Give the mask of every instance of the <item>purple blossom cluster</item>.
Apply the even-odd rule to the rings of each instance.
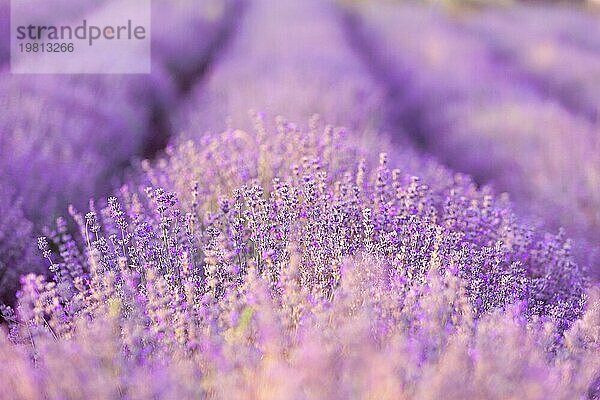
[[[548,212],[562,209],[544,198],[559,186],[547,178],[556,155],[547,149],[561,142],[557,120],[568,130],[578,120],[561,106],[544,102],[533,88],[501,74],[484,43],[438,15],[410,5],[351,9],[345,20],[334,4],[317,0],[256,0],[244,2],[224,1],[165,3],[155,1],[166,26],[180,22],[191,29],[158,29],[156,70],[151,76],[54,78],[5,81],[12,95],[0,95],[10,112],[0,112],[0,122],[20,130],[0,131],[7,162],[0,164],[0,178],[14,180],[0,187],[0,279],[21,278],[15,304],[1,304],[0,360],[2,397],[20,400],[65,399],[441,399],[600,399],[600,290],[587,278],[586,264],[577,264],[578,250],[561,228],[555,235],[527,217],[526,194]],[[496,142],[507,125],[502,116],[522,115],[507,133],[525,147],[543,144],[535,122],[523,131],[517,122],[535,115],[553,135],[554,145],[537,148],[529,166],[547,157],[548,162],[516,173],[507,164],[525,166],[525,150]],[[455,156],[463,167],[480,159],[487,143],[493,151],[485,155],[503,169],[500,175],[480,160],[470,176],[450,170],[423,149],[445,161]],[[212,64],[205,80],[195,76],[209,70],[193,50],[213,52],[225,44],[232,19],[237,22],[231,44]],[[157,108],[177,133],[163,152],[156,153]],[[493,187],[476,183],[488,179],[517,197],[516,205]],[[123,172],[120,162],[133,165],[126,178],[116,184],[110,177]],[[190,35],[208,34],[212,44],[186,42]],[[393,37],[389,17],[402,24],[402,37]],[[21,274],[37,263],[44,264],[46,273]],[[67,103],[82,108],[66,118]],[[151,158],[135,164],[130,158],[139,154]],[[30,143],[18,131],[38,135]],[[54,220],[40,235],[38,224]],[[46,192],[37,207],[32,196]],[[367,47],[370,34],[382,37]],[[542,214],[550,227],[555,222],[551,215]],[[59,208],[69,200],[68,217]],[[57,141],[61,128],[69,141]],[[64,199],[48,207],[53,195]],[[35,167],[49,174],[33,176]],[[10,203],[20,196],[24,205]]]
[[[386,3],[378,7],[357,6],[350,9],[347,26],[356,46],[384,84],[390,88],[389,101],[395,104],[395,114],[391,122],[404,127],[418,145],[436,155],[441,161],[460,171],[469,173],[479,182],[493,182],[498,189],[509,192],[524,213],[539,215],[552,230],[564,225],[569,235],[576,238],[577,259],[598,271],[598,227],[600,222],[598,182],[600,167],[596,153],[598,148],[597,127],[587,118],[564,107],[559,99],[547,95],[530,79],[514,73],[515,67],[509,61],[498,61],[497,50],[489,43],[441,11],[418,5],[394,5]],[[594,79],[593,66],[597,61],[576,62],[580,72],[564,72],[564,81],[551,72],[538,72],[545,80],[573,88],[594,86],[583,81]],[[525,34],[511,24],[487,23],[488,19],[483,18],[477,23],[487,30],[500,24],[508,35],[500,41],[523,49],[536,44],[535,36]],[[555,70],[572,71],[562,60],[584,52],[573,47],[561,56],[553,58]]]
[[[453,377],[460,370],[469,385],[457,389],[456,399],[469,393],[500,393],[501,385],[484,377],[492,367],[494,380],[515,374],[522,377],[505,391],[523,392],[531,385],[544,392],[585,393],[594,377],[589,373],[559,379],[575,362],[596,365],[595,340],[586,336],[593,326],[585,325],[577,318],[597,319],[596,308],[584,314],[585,278],[570,257],[569,243],[561,236],[553,237],[520,225],[508,205],[488,192],[477,190],[468,178],[437,168],[436,178],[426,182],[395,169],[385,153],[374,160],[342,130],[327,127],[305,131],[279,120],[280,131],[266,131],[269,141],[259,148],[266,129],[259,119],[256,132],[229,131],[224,134],[207,134],[201,147],[188,143],[172,149],[170,155],[148,171],[148,180],[162,183],[162,187],[125,186],[103,205],[92,203],[86,213],[70,210],[79,232],[68,231],[66,221],[59,219],[56,229],[38,241],[53,277],[24,276],[16,310],[5,308],[12,344],[1,345],[18,366],[2,377],[4,387],[14,387],[25,378],[30,396],[68,397],[81,373],[76,393],[92,397],[119,398],[169,398],[269,396],[343,398],[368,395],[434,398],[449,384],[439,377],[432,387],[428,382],[443,371]],[[495,360],[517,342],[526,349],[517,359]],[[257,150],[272,155],[262,163],[255,164]],[[184,385],[181,376],[196,376],[195,384]],[[189,190],[174,192],[185,180]],[[573,335],[584,337],[583,341],[568,342]],[[231,154],[231,158],[215,159],[216,154]]]

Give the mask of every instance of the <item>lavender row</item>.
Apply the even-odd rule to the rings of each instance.
[[[270,2],[256,1],[251,3],[238,38],[206,84],[200,86],[200,96],[192,96],[183,118],[184,123],[178,152],[172,155],[176,162],[166,174],[168,181],[152,175],[151,186],[169,187],[178,194],[190,192],[190,182],[201,182],[190,202],[209,204],[218,203],[219,197],[247,184],[249,179],[255,179],[266,188],[271,188],[271,179],[304,162],[289,155],[287,159],[280,156],[297,147],[303,148],[312,145],[311,141],[294,144],[291,136],[287,142],[277,136],[288,137],[297,128],[280,117],[275,124],[262,111],[266,110],[270,115],[291,111],[298,121],[306,120],[312,136],[316,135],[317,118],[310,117],[312,112],[318,112],[326,122],[346,120],[352,133],[339,132],[350,137],[340,142],[333,139],[333,132],[326,132],[324,142],[332,141],[352,159],[361,158],[360,153],[373,154],[393,148],[389,157],[403,173],[421,177],[433,191],[432,197],[443,204],[455,183],[455,178],[433,161],[423,157],[401,140],[396,141],[380,130],[387,128],[387,108],[381,86],[371,78],[345,40],[335,11],[316,1],[299,4],[281,1],[275,8]],[[500,233],[487,226],[495,233],[488,235],[472,232],[466,236],[480,247],[495,245],[491,237]],[[204,158],[216,165],[195,171],[198,148],[206,148],[201,154],[199,162]],[[279,45],[264,46],[272,37],[286,39]],[[221,135],[222,144],[205,132],[219,132],[226,129]],[[258,110],[252,123],[248,123],[247,109]],[[520,255],[519,263],[535,265],[536,261],[526,260]],[[314,159],[329,167],[329,161],[318,156]],[[228,128],[223,121],[227,116],[225,110],[230,113]],[[330,166],[337,170],[344,167],[337,162]],[[344,142],[350,142],[356,149],[348,150]],[[252,127],[244,130],[234,130],[236,126]],[[463,179],[470,185],[469,178],[457,177],[458,183]],[[253,139],[252,130],[257,130],[257,138]],[[269,65],[268,74],[264,74],[265,65]],[[228,168],[218,163],[232,163]],[[323,154],[329,158],[336,158],[331,154]],[[467,205],[473,199],[465,199]],[[249,83],[250,76],[256,77]],[[348,165],[347,170],[356,168]],[[475,203],[483,202],[481,197]]]
[[[490,19],[492,24],[499,23],[510,25],[518,29],[526,29],[529,33],[537,36],[570,44],[594,51],[600,50],[600,27],[598,23],[598,10],[593,8],[585,8],[570,4],[557,4],[553,5],[547,4],[541,5],[523,3],[514,4],[509,7],[491,7],[483,8],[472,14],[473,18],[478,15],[484,19]]]
[[[375,109],[381,105],[381,93],[347,45],[343,33],[335,24],[335,13],[331,5],[312,1],[295,4],[288,2],[251,1],[232,45],[214,68],[207,83],[201,82],[193,91],[187,106],[175,117],[178,130],[184,133],[183,137],[199,137],[206,131],[220,131],[229,126],[250,127],[249,110],[261,111],[271,116],[282,115],[299,122],[305,122],[315,113],[320,114],[330,122],[364,130],[379,123]]]
[[[577,253],[584,264],[598,265],[598,248],[587,244],[597,242],[597,228],[600,222],[598,188],[600,164],[593,154],[599,145],[594,126],[586,119],[574,115],[559,105],[547,99],[525,81],[514,79],[496,64],[493,54],[479,37],[467,34],[446,16],[429,8],[413,5],[383,5],[379,8],[363,7],[349,24],[354,40],[371,63],[383,82],[390,87],[398,121],[412,135],[413,139],[453,168],[472,174],[478,182],[492,182],[498,189],[508,191],[523,211],[541,216],[548,227],[565,226],[569,235],[576,237]]]
[[[600,45],[596,48],[590,49],[560,35],[560,24],[555,30],[551,28],[542,29],[534,23],[547,16],[541,9],[538,16],[533,10],[526,15],[531,18],[516,21],[503,19],[501,14],[490,11],[477,14],[463,21],[465,27],[487,40],[499,60],[508,65],[510,71],[517,77],[521,76],[533,83],[544,95],[553,96],[574,113],[580,113],[594,122],[598,120],[600,105],[600,61],[597,56]],[[594,37],[593,32],[598,30],[597,18],[589,15],[580,15],[578,29],[569,25],[568,32],[585,32],[588,37]],[[544,21],[546,27],[549,22]]]
[[[33,220],[49,222],[60,213],[64,212],[69,201],[82,205],[98,189],[108,190],[111,176],[116,176],[132,156],[142,154],[144,141],[152,139],[153,113],[166,106],[165,102],[173,96],[169,79],[156,69],[151,78],[141,77],[89,77],[31,76],[6,75],[0,80],[0,100],[3,112],[0,118],[2,165],[0,169],[4,183],[13,188],[23,197],[26,214]]]
[[[568,241],[520,225],[506,202],[478,189],[469,179],[432,165],[422,180],[399,171],[386,154],[375,155],[343,129],[315,126],[307,131],[284,121],[274,131],[258,118],[255,132],[207,133],[201,146],[188,143],[172,148],[166,158],[149,167],[147,179],[163,187],[123,186],[116,197],[93,205],[86,213],[70,212],[80,231],[70,231],[62,219],[48,238],[40,238],[40,250],[54,276],[50,281],[31,275],[24,277],[17,309],[3,308],[4,319],[11,321],[9,340],[0,343],[0,357],[12,366],[0,375],[3,386],[16,398],[98,397],[103,398],[236,398],[251,395],[277,398],[373,396],[379,398],[438,398],[452,388],[453,398],[507,396],[533,392],[531,399],[580,397],[593,390],[597,359],[597,304],[595,297],[583,314],[585,279],[571,258]],[[184,180],[191,186],[187,191],[173,192]]]

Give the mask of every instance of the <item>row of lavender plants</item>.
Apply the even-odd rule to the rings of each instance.
[[[340,28],[327,2],[253,0],[236,40],[207,83],[194,90],[188,105],[175,118],[185,132],[168,149],[164,158],[144,164],[144,177],[120,188],[113,198],[91,203],[87,212],[70,209],[70,217],[80,229],[71,230],[67,219],[58,219],[55,229],[37,243],[53,277],[25,275],[16,308],[2,307],[2,312],[10,331],[0,344],[1,384],[12,399],[57,399],[328,398],[427,399],[498,398],[552,399],[594,398],[598,395],[600,294],[588,288],[587,280],[573,259],[569,240],[524,224],[513,212],[509,201],[486,187],[479,189],[468,176],[453,173],[407,147],[392,147],[382,130],[384,97],[344,42]],[[301,119],[296,123],[258,113],[248,122],[247,107],[262,107],[270,113],[288,112]],[[347,119],[351,129],[320,125],[317,117],[302,121],[315,110],[330,120]]]
[[[272,3],[258,0],[253,2],[237,31],[230,50],[225,53],[212,72],[208,82],[201,82],[192,89],[189,100],[174,116],[174,123],[182,139],[201,138],[203,131],[221,131],[230,126],[251,128],[249,111],[253,109],[274,116],[279,114],[295,121],[306,123],[313,114],[318,113],[332,123],[355,128],[360,131],[372,129],[380,123],[376,108],[382,104],[382,92],[368,75],[360,62],[346,45],[344,35],[333,22],[335,11],[331,4],[318,5],[311,0],[306,4]],[[310,14],[310,30],[302,25],[288,22],[296,19],[305,21]],[[361,103],[364,109],[358,113],[350,113],[357,105]]]
[[[521,3],[507,7],[497,6],[479,8],[476,12],[463,14],[468,17],[475,17],[479,15],[496,20],[502,20],[507,24],[511,24],[518,29],[525,29],[531,34],[539,35],[553,40],[557,40],[591,50],[600,50],[600,27],[597,22],[599,14],[596,8],[579,7],[563,3],[549,4]]]
[[[528,80],[518,79],[499,63],[493,50],[479,35],[471,34],[446,15],[432,8],[413,4],[391,4],[383,2],[380,7],[356,6],[348,11],[347,25],[353,42],[382,81],[390,88],[389,97],[396,110],[393,122],[402,126],[415,137],[418,143],[450,166],[473,175],[478,182],[493,182],[497,188],[510,192],[519,207],[529,213],[540,215],[551,229],[565,225],[568,233],[576,238],[578,259],[592,267],[592,273],[597,273],[598,249],[594,244],[598,239],[600,199],[597,189],[600,177],[600,164],[595,156],[599,147],[596,126],[591,121],[564,108],[559,101],[549,98]],[[511,41],[528,40],[511,35]]]
[[[581,14],[570,15],[566,13],[564,17],[567,21],[574,20],[566,24],[571,32],[581,34],[574,37],[561,34],[559,27],[554,31],[540,26],[544,18],[544,26],[549,26],[545,18],[547,13],[530,11],[519,18],[510,19],[492,9],[471,15],[463,21],[465,27],[486,40],[500,61],[505,63],[516,76],[521,76],[533,83],[545,94],[556,98],[568,109],[589,118],[593,122],[598,122],[600,103],[600,63],[597,54],[600,49],[600,40],[592,47],[592,43],[587,43],[579,36],[584,34],[589,38],[594,38],[599,30],[596,16]],[[572,27],[578,22],[579,28]]]
[[[585,280],[571,257],[568,241],[521,225],[505,202],[477,189],[467,177],[455,176],[438,166],[421,179],[402,173],[383,153],[376,157],[341,129],[313,127],[309,132],[282,122],[279,130],[269,130],[259,118],[256,130],[225,139],[222,134],[207,134],[203,146],[182,145],[148,171],[148,180],[162,182],[162,187],[122,186],[119,196],[93,206],[84,214],[72,211],[80,232],[69,232],[61,219],[55,232],[38,243],[55,277],[48,281],[34,275],[24,276],[17,309],[2,310],[10,325],[10,339],[0,345],[0,358],[12,365],[0,375],[3,386],[16,399],[57,398],[262,398],[511,398],[581,398],[594,391],[598,359],[598,306],[594,292],[584,313]],[[184,177],[182,171],[199,178],[186,193],[172,191]],[[49,248],[59,247],[60,256]]]
[[[239,2],[229,1],[197,2],[193,1],[175,3],[155,0],[154,7],[161,19],[155,23],[152,34],[153,56],[152,75],[89,75],[71,76],[49,75],[14,75],[6,71],[0,75],[0,178],[3,184],[2,197],[3,203],[10,204],[34,224],[33,228],[18,230],[22,237],[15,236],[1,242],[0,269],[2,275],[0,290],[5,297],[12,294],[19,273],[34,269],[35,265],[22,251],[32,240],[32,229],[39,233],[42,227],[66,212],[69,203],[83,208],[91,196],[108,193],[114,183],[124,172],[134,157],[148,157],[163,148],[172,130],[168,116],[170,110],[177,105],[178,87],[194,78],[193,74],[200,74],[233,23]],[[170,47],[181,47],[191,42],[187,50],[177,55],[169,53]],[[11,213],[0,215],[3,225],[11,223]],[[115,7],[105,1],[102,7]],[[180,30],[186,30],[190,36],[184,36]]]

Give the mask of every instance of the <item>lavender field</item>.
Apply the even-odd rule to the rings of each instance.
[[[600,10],[586,4],[442,2],[429,3],[394,0],[152,0],[152,73],[125,75],[23,75],[10,73],[9,0],[0,0],[0,400],[143,399],[600,399]],[[94,15],[115,0],[103,0],[59,14],[64,20]],[[58,12],[40,1],[39,15]]]

